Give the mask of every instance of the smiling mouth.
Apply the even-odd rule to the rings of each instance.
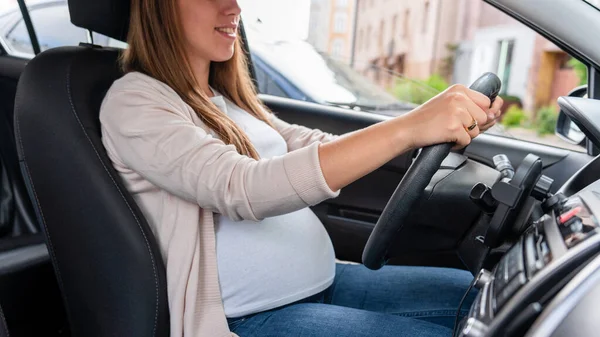
[[[235,28],[228,28],[223,27],[219,28],[215,28],[215,30],[221,33],[223,33],[229,35],[235,35],[237,31]]]

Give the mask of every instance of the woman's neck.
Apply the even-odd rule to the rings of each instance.
[[[191,65],[194,76],[199,86],[201,91],[209,97],[213,97],[214,94],[210,87],[209,83],[210,65],[211,61],[192,59]]]

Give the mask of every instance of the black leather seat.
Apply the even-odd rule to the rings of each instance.
[[[15,92],[11,81],[2,81],[0,78],[0,238],[26,236],[36,234],[40,232],[39,226],[34,216],[34,211],[21,176],[18,160],[14,135],[13,125],[14,97]]]
[[[122,75],[117,63],[120,50],[91,46],[57,48],[44,52],[30,62],[21,76],[15,103],[15,127],[19,159],[24,177],[39,220],[43,227],[52,261],[62,291],[73,336],[93,337],[98,336],[148,337],[169,335],[169,322],[165,270],[156,241],[142,214],[120,180],[102,146],[98,114],[103,97],[112,83]],[[69,0],[72,23],[123,41],[127,31],[129,0]]]

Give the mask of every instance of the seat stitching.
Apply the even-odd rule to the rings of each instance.
[[[102,160],[98,152],[77,114],[73,103],[71,91],[71,84],[70,80],[72,63],[70,63],[67,70],[67,89],[69,101],[74,115],[83,132],[99,160],[103,168],[113,183],[135,220],[142,234],[151,259],[155,283],[156,299],[155,297],[156,302],[153,332],[153,336],[156,336],[159,302],[159,290],[158,279],[154,256],[153,256],[148,239],[138,219],[124,195]]]
[[[3,310],[0,309],[0,317],[2,321],[4,326],[4,330],[6,337],[10,337],[10,331],[8,330],[8,326],[6,322],[5,316]]]
[[[16,124],[17,130],[16,134],[18,139],[18,144],[21,150],[22,157],[23,157],[22,161],[25,167],[26,173],[26,178],[29,182],[30,187],[33,193],[33,196],[38,207],[39,213],[42,219],[41,220],[45,230],[47,240],[47,244],[49,251],[54,267],[57,279],[62,289],[64,290],[64,284],[62,279],[62,275],[59,268],[54,249],[50,233],[48,229],[43,210],[40,202],[34,185],[31,177],[31,173],[29,167],[25,158],[25,152],[23,146],[21,133],[20,128],[20,121],[18,117],[15,117]],[[68,297],[63,290],[63,295],[66,301]],[[66,309],[68,311],[70,310]]]

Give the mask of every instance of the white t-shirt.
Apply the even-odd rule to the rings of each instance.
[[[267,310],[297,301],[322,291],[332,284],[335,273],[335,257],[331,241],[321,222],[308,207],[288,214],[267,218],[258,222],[244,220],[236,222],[222,215],[218,216],[216,222],[216,243],[219,279],[225,312],[229,319]],[[287,154],[287,146],[285,141],[277,131],[240,108],[222,96],[218,95],[210,100],[240,126],[248,136],[261,158],[270,158]]]

